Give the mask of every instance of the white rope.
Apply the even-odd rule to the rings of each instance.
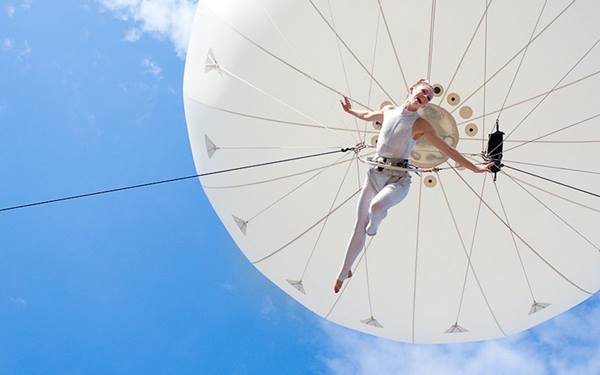
[[[257,264],[263,261],[268,259],[284,250],[290,245],[314,228],[320,223],[327,219],[331,215],[347,203],[360,192],[360,188],[341,203],[336,207],[305,230],[301,233],[283,245],[279,248],[264,256],[256,260],[251,262],[253,264]]]
[[[573,0],[565,7],[538,33],[524,46],[518,51],[506,62],[494,73],[483,83],[486,84],[490,82],[494,78],[502,71],[527,48],[536,40],[561,16],[578,0]],[[477,93],[483,86],[482,84],[474,91],[464,99],[462,103],[463,105]],[[449,113],[453,114],[458,108],[458,106]]]
[[[446,193],[445,189],[439,174],[436,173],[447,206],[452,219],[453,223],[461,244],[464,254],[467,259],[467,267],[472,273],[488,309],[498,328],[503,335],[506,336],[506,333],[499,322],[492,308],[485,292],[477,274],[471,261],[470,254],[468,253],[454,214]],[[461,307],[462,305],[462,296],[461,298]],[[466,283],[466,275],[465,277],[465,285]],[[458,316],[456,321],[458,323]],[[464,289],[463,291],[463,297],[464,295]],[[451,164],[447,163],[449,166]],[[460,308],[459,313],[460,315]]]
[[[336,37],[355,60],[361,67],[373,80],[386,96],[395,104],[393,98],[370,72],[348,45],[344,40],[335,30],[312,0],[308,0],[308,1],[323,21],[335,35]]]
[[[416,312],[416,302],[417,280],[418,261],[420,233],[421,210],[422,202],[422,191],[423,183],[422,178],[423,177],[419,176],[420,179],[419,184],[419,192],[417,209],[416,232],[415,257],[414,267],[413,286],[412,316],[412,329],[411,333],[412,343],[415,344],[415,334]]]
[[[512,176],[505,172],[506,171],[501,170],[500,172],[521,183],[535,189],[543,192],[550,195],[562,200],[578,206],[584,208],[588,209],[597,213],[600,213],[600,209],[597,209],[588,205],[583,204],[561,196],[557,194],[544,189],[516,177]]]
[[[264,208],[260,210],[254,215],[247,219],[247,222],[249,222],[268,210],[270,208],[274,206],[281,201],[286,198],[306,184],[314,179],[329,169],[329,166],[319,171],[301,183],[294,187],[294,188],[271,203]],[[344,162],[350,165],[354,158],[349,159]]]
[[[554,92],[573,85],[590,78],[596,75],[600,74],[600,70],[599,70],[578,79],[565,84],[558,87],[553,90],[549,90],[538,94],[529,98],[516,102],[504,107],[504,110],[512,108],[536,99],[545,95],[550,92]],[[458,126],[466,124],[474,121],[480,119],[493,115],[501,111],[498,109],[460,122],[456,124]]]
[[[600,251],[600,247],[599,247],[590,240],[583,234],[569,223],[557,213],[527,189],[518,182],[514,180],[512,176],[507,175],[511,180],[527,193],[540,204],[554,215],[558,219],[575,233],[598,251]]]
[[[383,19],[384,23],[390,43],[397,63],[404,83],[406,88],[407,94],[409,90],[409,86],[404,73],[395,45],[393,40],[385,14],[381,0],[377,0],[378,2],[380,13]],[[392,99],[392,102],[396,103]]]
[[[241,32],[230,23],[225,20],[215,11],[210,6],[206,6],[209,11],[221,22],[242,38],[266,54],[273,58],[300,74],[323,87],[324,88],[340,96],[345,95],[341,91],[336,89],[292,64],[287,61],[264,47],[252,39]],[[359,105],[364,108],[371,110],[373,109],[353,98],[349,97],[352,102]]]
[[[525,268],[524,263],[521,256],[520,251],[515,238],[514,234],[509,230],[513,244],[525,278],[532,300],[536,301],[530,281]],[[493,183],[499,202],[505,218],[506,222],[510,225],[510,223],[506,209],[501,197],[498,187],[495,181]]]
[[[555,267],[547,260],[536,250],[520,235],[513,230],[511,226],[502,219],[491,207],[483,198],[478,195],[478,194],[458,172],[453,168],[452,169],[455,173],[474,195],[476,195],[494,216],[505,226],[524,244],[541,260],[552,270],[564,280],[575,288],[583,293],[588,295],[592,295],[593,293],[581,287],[572,281]]]
[[[348,96],[352,96],[352,92],[350,86],[346,66],[344,61],[339,41],[336,37],[336,44],[341,64],[344,75]],[[361,134],[359,129],[358,122],[356,117],[352,116],[355,126],[358,137],[359,142],[363,142],[365,140],[361,136]],[[330,0],[327,0],[328,6],[329,11],[333,28],[336,30],[335,21],[331,4]]]
[[[324,220],[324,221],[322,226],[316,239],[314,245],[308,258],[300,278],[300,281],[302,281],[308,268],[310,262],[316,250],[318,244],[328,222],[329,216]],[[351,166],[352,166],[352,162],[355,158],[353,157],[351,160],[339,185],[334,198],[327,212],[331,212],[338,198]]]
[[[552,93],[555,88],[559,86],[562,81],[578,66],[600,42],[600,37],[577,61],[561,78],[552,88],[549,93],[546,94],[518,123],[504,138],[504,140],[509,139],[512,134],[523,124],[526,120],[545,100]],[[493,152],[493,150],[487,152]]]
[[[473,33],[469,42],[466,47],[462,56],[446,88],[445,93],[449,93],[450,88],[466,56],[483,21],[493,0],[489,0],[485,9]],[[442,95],[437,105],[441,104],[446,95]]]
[[[429,31],[429,44],[428,53],[427,76],[427,80],[430,81],[431,79],[431,73],[433,53],[434,37],[435,16],[436,10],[436,0],[431,0],[430,26]]]
[[[219,70],[222,71],[233,78],[245,84],[264,95],[280,104],[302,116],[310,120],[324,128],[330,131],[337,136],[341,137],[340,133],[330,128],[326,125],[322,123],[318,120],[303,112],[290,104],[279,98],[269,93],[250,82],[244,79],[222,66],[219,66]]]
[[[539,140],[549,136],[571,128],[579,125],[596,118],[600,117],[600,113],[597,114],[589,117],[571,124],[556,130],[550,132],[518,145],[514,146],[503,151],[503,155],[510,151],[535,141],[539,141]]]
[[[497,117],[499,119],[509,97],[523,62],[527,54],[529,46],[527,46],[522,55],[515,73],[509,86],[509,88],[501,107]],[[529,38],[529,43],[530,43],[536,31],[543,13],[545,9],[547,4],[547,0],[545,0]]]
[[[328,319],[331,314],[339,301],[344,294],[344,293],[349,286],[356,275],[358,269],[366,252],[371,245],[372,241],[374,240],[375,236],[369,238],[369,240],[364,250],[360,255],[354,267],[354,270],[352,271],[353,277],[348,279],[343,285],[341,290],[337,296],[334,302],[323,318]]]
[[[313,168],[299,172],[268,179],[250,182],[248,183],[228,185],[218,185],[220,186],[212,185],[203,185],[203,189],[226,189],[244,187],[257,185],[272,182],[281,180],[301,175],[333,166],[345,163],[347,161],[338,161],[344,158],[347,155],[345,154],[335,162],[324,166]]]

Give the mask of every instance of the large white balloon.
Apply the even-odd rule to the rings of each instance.
[[[505,131],[504,164],[595,193],[600,191],[600,175],[596,160],[600,138],[598,94],[600,63],[599,1],[489,1],[486,13],[486,0],[446,1],[334,0],[200,0],[186,60],[184,87],[185,110],[195,164],[201,173],[352,147],[360,141],[375,143],[378,125],[355,120],[343,112],[339,104],[340,94],[351,96],[355,108],[378,108],[386,102],[402,103],[412,82],[425,77],[440,88],[431,105],[433,126],[450,125],[446,140],[477,162],[498,117],[501,131]],[[316,314],[353,329],[397,340],[422,343],[471,341],[511,335],[543,322],[588,298],[600,285],[600,233],[598,229],[600,202],[597,197],[506,167],[494,178],[449,165],[420,143],[412,157],[415,164],[440,164],[442,170],[413,177],[410,195],[391,211],[355,265],[354,274],[337,296],[332,290],[354,224],[357,195],[368,166],[356,160],[354,152],[342,152],[201,178],[202,186],[224,225],[247,258],[276,285]],[[209,256],[220,249],[203,249]]]

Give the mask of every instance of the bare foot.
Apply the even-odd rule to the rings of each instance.
[[[343,283],[343,281],[338,279],[337,278],[334,287],[334,293],[337,294],[341,288]]]
[[[336,279],[336,281],[334,287],[334,293],[336,293],[337,294],[341,288],[343,284],[343,280]],[[353,275],[350,269],[348,272],[348,278],[351,278]]]

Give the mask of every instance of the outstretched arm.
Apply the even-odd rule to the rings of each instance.
[[[493,163],[480,167],[476,166],[467,159],[455,149],[449,145],[442,139],[438,136],[432,126],[426,121],[422,119],[419,119],[419,127],[422,131],[422,136],[432,145],[440,151],[461,165],[476,173],[490,172],[491,167]]]
[[[374,111],[364,110],[363,111],[352,109],[350,101],[348,97],[344,96],[340,103],[344,111],[362,120],[369,121],[373,122],[374,121],[382,122],[384,117],[383,114],[384,110],[390,109],[388,105],[382,109],[378,111]]]

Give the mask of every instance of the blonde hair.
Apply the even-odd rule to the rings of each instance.
[[[409,87],[412,88],[422,85],[425,86],[433,92],[433,87],[429,82],[428,80],[424,79],[419,79],[419,80],[414,83],[414,84]]]

